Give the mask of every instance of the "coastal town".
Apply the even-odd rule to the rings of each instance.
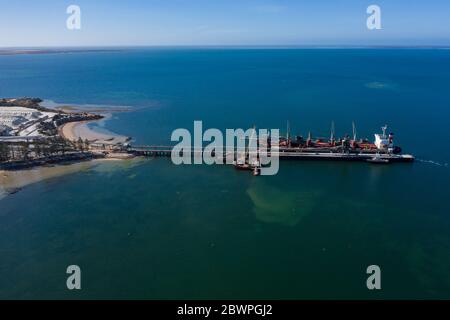
[[[130,138],[126,137],[95,133],[87,127],[87,123],[103,119],[104,115],[78,110],[63,110],[41,106],[42,100],[38,98],[12,98],[8,99],[0,99],[0,169],[6,170],[27,168],[41,165],[72,161],[78,161],[109,157],[122,157],[127,155],[125,151]]]

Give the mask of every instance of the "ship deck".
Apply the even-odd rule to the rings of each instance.
[[[272,157],[279,156],[280,159],[285,160],[322,160],[345,161],[366,161],[374,158],[383,160],[387,160],[390,162],[410,162],[414,161],[414,156],[407,154],[393,154],[389,153],[361,152],[350,151],[346,152],[320,151],[316,151],[288,148],[290,149],[280,148],[279,151],[268,151],[267,155]],[[136,155],[148,156],[171,156],[172,150],[172,146],[134,146],[127,151]],[[242,154],[242,151],[235,150],[235,151],[222,153],[224,158],[232,161],[237,158],[238,154]],[[199,149],[192,149],[188,150],[191,155],[195,157],[202,157],[204,152],[203,148]],[[247,155],[254,153],[246,151]]]

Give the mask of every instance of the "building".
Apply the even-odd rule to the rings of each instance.
[[[41,114],[38,110],[22,107],[0,107],[0,117],[7,116],[13,117],[15,116],[19,117],[20,116],[29,119],[35,119],[40,118]]]
[[[10,133],[12,129],[11,128],[11,127],[1,124],[0,125],[0,136],[8,136]]]
[[[19,126],[24,123],[28,121],[26,117],[21,116],[1,115],[0,118],[0,125],[2,125],[10,127],[15,127]]]
[[[0,126],[8,127],[8,134],[17,134],[20,130],[24,130],[33,125],[48,118],[48,113],[42,113],[35,109],[28,108],[15,106],[0,106]],[[2,132],[5,132],[7,128],[3,128]]]

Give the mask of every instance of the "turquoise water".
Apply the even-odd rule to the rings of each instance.
[[[0,298],[364,298],[450,298],[450,211],[449,196],[450,160],[448,124],[449,115],[450,50],[376,49],[174,49],[127,50],[112,52],[0,56],[0,97],[36,96],[62,103],[132,106],[133,112],[117,113],[104,124],[107,130],[134,137],[136,143],[168,143],[173,128],[192,128],[194,120],[203,120],[204,127],[229,128],[247,128],[255,124],[259,127],[283,129],[288,119],[294,132],[327,136],[330,122],[334,119],[339,136],[351,132],[351,122],[356,121],[359,135],[369,137],[387,122],[405,152],[414,154],[420,161],[410,164],[377,166],[361,163],[282,162],[278,176],[256,178],[226,166],[175,166],[167,159],[104,163],[74,174],[37,183],[0,200]],[[65,268],[73,263],[82,268],[82,291],[67,291]],[[372,264],[380,265],[382,273],[382,291],[373,292],[366,289],[366,267]]]

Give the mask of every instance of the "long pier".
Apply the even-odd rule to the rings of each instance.
[[[280,159],[289,160],[321,160],[344,161],[369,161],[375,157],[380,160],[386,160],[389,162],[410,162],[414,161],[414,156],[407,154],[398,154],[370,152],[364,152],[350,151],[342,152],[319,150],[315,151],[310,149],[294,148],[286,148],[280,147],[278,151],[272,152],[268,149],[267,156],[278,155]],[[127,151],[138,156],[159,157],[170,157],[173,149],[173,146],[155,145],[150,145],[146,146],[131,146]],[[238,154],[250,153],[244,149],[240,150],[234,147],[234,151],[228,152],[223,152],[224,160],[228,159],[235,160]],[[188,150],[191,156],[198,157],[202,157],[205,150],[204,148],[197,149],[192,148]],[[256,153],[258,152],[254,151],[249,154]],[[214,151],[211,156],[215,156]]]
[[[136,155],[145,156],[161,156],[170,157],[172,152],[173,148],[172,146],[154,145],[146,145],[142,146],[131,146],[127,151]]]

